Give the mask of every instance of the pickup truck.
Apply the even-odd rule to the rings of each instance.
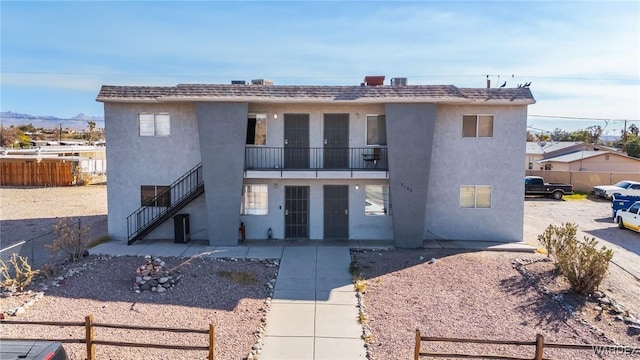
[[[550,197],[557,200],[561,200],[564,195],[573,195],[573,186],[569,184],[557,183],[545,183],[543,178],[538,176],[525,176],[525,195],[534,195]]]
[[[636,201],[638,202],[633,203],[630,207],[625,209],[621,209],[616,212],[616,222],[621,229],[627,228],[636,231],[640,232],[640,201]]]

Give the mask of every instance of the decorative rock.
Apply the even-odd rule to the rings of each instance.
[[[429,262],[427,263],[432,264],[436,263],[436,259],[435,258],[431,258]]]
[[[16,316],[24,314],[26,311],[24,307],[19,307],[15,309],[14,316]]]
[[[156,292],[161,293],[166,291],[166,288],[162,286],[160,286],[156,288]]]
[[[169,282],[169,277],[162,277],[158,279],[158,282],[161,284],[163,284],[167,282],[168,280]]]
[[[601,305],[611,305],[611,301],[608,298],[604,297],[602,298],[600,298],[599,301]]]
[[[151,287],[155,287],[158,286],[158,281],[154,279],[152,279],[147,282]]]
[[[594,309],[594,310],[599,312],[603,311],[603,308],[599,306],[595,306]]]
[[[624,319],[622,315],[617,315],[616,317],[615,315],[615,320],[618,321],[624,321]]]
[[[595,291],[591,294],[595,299],[599,299],[605,296],[604,295],[602,292],[598,291]]]
[[[640,326],[636,325],[629,325],[627,331],[627,335],[632,336],[640,335]]]
[[[636,320],[634,317],[630,316],[626,316],[622,318],[624,319],[622,320],[626,323],[624,324],[635,324]]]
[[[142,280],[147,281],[151,280],[152,278],[151,276],[145,275],[147,276],[143,276],[142,279]]]
[[[425,257],[424,259],[424,256],[420,256],[419,259],[420,261],[424,261]]]

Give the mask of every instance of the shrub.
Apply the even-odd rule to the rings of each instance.
[[[81,226],[80,221],[76,224],[72,223],[69,218],[63,218],[53,227],[58,236],[52,243],[44,246],[52,252],[56,252],[61,250],[66,253],[71,261],[76,261],[86,255],[89,243],[90,243],[88,236],[89,228]]]
[[[589,294],[596,290],[604,278],[608,269],[609,262],[613,255],[613,251],[603,246],[597,250],[597,242],[595,238],[584,237],[584,242],[579,242],[576,237],[577,231],[577,225],[570,223],[566,223],[561,226],[557,226],[549,225],[542,234],[538,235],[538,239],[547,250],[548,256],[553,257],[556,262],[559,269],[565,276],[571,285],[572,290],[585,295]]]
[[[15,292],[16,290],[22,292],[26,286],[30,283],[33,277],[40,272],[37,270],[32,270],[26,257],[20,256],[16,253],[13,253],[8,265],[2,260],[0,260],[0,276],[2,276],[2,281],[0,284],[5,289]],[[13,266],[13,270],[9,269]]]

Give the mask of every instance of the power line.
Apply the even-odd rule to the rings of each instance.
[[[624,121],[624,120],[633,122],[636,121],[640,121],[640,120],[628,119],[623,119],[603,118],[599,118],[581,117],[567,116],[545,115],[539,115],[529,114],[528,117],[549,118],[563,119],[578,120],[585,120],[606,121],[615,121],[619,120]]]

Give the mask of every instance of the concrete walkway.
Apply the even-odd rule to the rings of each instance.
[[[349,269],[351,259],[348,247],[331,246],[327,247],[310,246],[306,247],[285,247],[283,253],[272,302],[268,317],[263,349],[260,360],[278,360],[366,359],[365,343],[361,338],[362,328],[358,320],[358,312],[356,295]]]

